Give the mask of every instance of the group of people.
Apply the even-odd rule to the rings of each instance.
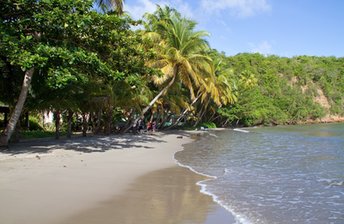
[[[153,122],[149,121],[147,124],[147,131],[150,131],[155,132],[156,128],[156,123],[154,120]]]
[[[139,119],[141,120],[139,120],[137,125],[138,129],[137,129],[140,134],[142,131],[155,132],[156,128],[156,121],[148,121],[145,128],[143,120]]]

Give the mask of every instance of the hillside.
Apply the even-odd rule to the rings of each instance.
[[[339,120],[344,120],[344,58],[301,56],[291,58],[243,53],[235,56],[226,58],[227,66],[231,67],[235,75],[251,76],[255,77],[257,84],[251,88],[238,89],[238,102],[226,109],[221,108],[220,113],[224,111],[223,115],[231,118],[231,123],[248,126],[252,125],[289,124],[308,122],[327,122]]]

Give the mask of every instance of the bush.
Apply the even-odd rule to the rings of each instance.
[[[53,137],[55,136],[55,132],[39,130],[30,130],[26,131],[22,131],[20,134],[22,138],[27,139],[38,138]]]
[[[42,126],[39,124],[39,120],[35,117],[30,117],[29,120],[29,130],[31,131],[38,130],[42,131],[44,130]]]
[[[212,128],[216,128],[216,124],[212,122],[205,122],[200,125],[201,127]]]

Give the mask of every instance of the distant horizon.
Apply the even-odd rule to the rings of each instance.
[[[344,57],[344,31],[341,24],[344,19],[344,1],[330,0],[325,2],[318,0],[292,0],[288,1],[268,0],[219,0],[216,2],[208,0],[126,0],[124,6],[124,10],[135,19],[141,19],[143,14],[147,12],[151,13],[155,11],[157,3],[162,6],[167,5],[176,9],[184,16],[194,20],[198,23],[197,29],[206,31],[210,33],[208,40],[210,47],[226,54],[226,56],[234,56],[241,53],[259,53],[268,56],[272,55],[290,58],[300,56],[335,57],[340,58]]]

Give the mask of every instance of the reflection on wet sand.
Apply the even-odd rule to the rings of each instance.
[[[89,224],[93,223],[110,224],[132,224],[136,223],[159,224],[174,224],[208,223],[206,224],[215,223],[219,224],[224,223],[228,224],[234,222],[233,218],[229,212],[212,201],[211,197],[200,193],[199,188],[195,183],[205,178],[184,168],[178,166],[153,172],[142,177],[132,184],[126,192],[107,201],[90,210],[85,211],[72,217],[62,224]]]

